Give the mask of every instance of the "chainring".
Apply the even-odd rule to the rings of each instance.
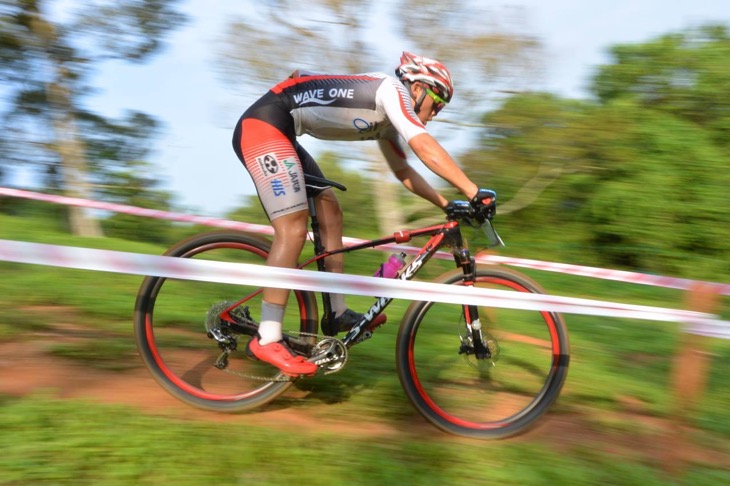
[[[348,351],[346,345],[339,339],[332,337],[325,337],[316,343],[313,349],[313,358],[310,358],[323,370],[325,374],[331,374],[340,371],[345,365],[348,359]]]

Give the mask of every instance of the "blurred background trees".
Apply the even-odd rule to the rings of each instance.
[[[154,135],[157,123],[151,116],[140,113],[130,113],[122,120],[108,120],[85,107],[84,100],[93,91],[90,82],[94,69],[109,59],[141,63],[160,49],[162,39],[167,32],[181,24],[183,17],[173,9],[178,0],[131,0],[71,3],[66,7],[50,0],[3,0],[0,5],[0,80],[5,86],[9,108],[2,116],[3,134],[0,146],[3,164],[15,163],[34,167],[37,174],[46,179],[46,185],[72,197],[91,198],[112,195],[122,172],[127,175],[122,178],[141,188],[150,181],[135,180],[140,161],[149,153],[148,139]],[[71,206],[68,210],[70,226],[74,234],[85,236],[101,236],[101,225],[81,208]]]
[[[357,0],[320,0],[305,2],[278,0],[260,5],[256,12],[245,15],[231,23],[220,57],[222,71],[227,82],[255,98],[283,79],[296,69],[335,73],[358,73],[375,71],[393,74],[401,50],[411,50],[419,54],[446,60],[455,80],[457,95],[447,117],[464,120],[475,117],[494,104],[495,94],[502,88],[525,89],[539,72],[541,47],[537,40],[526,33],[522,9],[494,9],[475,1],[408,1],[395,4]],[[417,198],[404,198],[402,187],[391,175],[378,150],[366,143],[349,143],[339,153],[340,163],[367,176],[364,180],[379,197],[375,200],[375,216],[382,234],[398,229],[431,205]],[[377,51],[383,40],[371,37],[374,22],[389,24],[401,47],[384,66],[382,54]],[[445,137],[447,129],[457,132],[459,127],[442,125],[433,129]]]
[[[694,276],[713,274],[727,280],[730,245],[726,230],[730,224],[730,208],[725,193],[730,184],[730,158],[727,154],[730,74],[722,60],[730,53],[727,26],[711,26],[664,36],[643,44],[613,47],[613,63],[600,67],[592,87],[596,101],[565,100],[549,95],[531,93],[512,97],[499,109],[485,114],[481,144],[463,159],[468,171],[478,179],[492,180],[508,199],[501,212],[509,212],[511,227],[593,252],[597,264],[668,274]]]
[[[727,25],[713,25],[662,35],[643,43],[612,46],[610,62],[596,70],[589,99],[569,99],[530,90],[543,69],[541,42],[528,32],[526,11],[518,8],[491,8],[475,1],[406,0],[398,2],[276,0],[262,3],[232,21],[220,45],[209,46],[225,82],[251,102],[296,69],[324,72],[392,72],[402,49],[442,59],[453,72],[456,84],[456,100],[428,128],[453,152],[468,174],[482,185],[500,192],[499,226],[512,246],[507,250],[542,259],[554,259],[692,277],[727,280],[730,271],[729,205],[724,193],[729,184],[730,104],[730,36]],[[161,124],[151,114],[129,112],[119,119],[106,118],[87,106],[94,89],[94,75],[110,61],[141,63],[160,51],[164,37],[184,22],[176,0],[75,1],[29,0],[0,0],[0,95],[4,100],[0,121],[0,179],[11,164],[32,167],[47,191],[161,209],[172,209],[174,195],[161,190],[150,149]],[[339,197],[347,215],[368,214],[368,218],[346,217],[346,235],[369,236],[388,233],[396,227],[419,224],[423,216],[441,217],[429,205],[405,192],[391,176],[373,144],[330,143],[319,153],[306,141],[329,177],[346,184],[350,190]],[[74,233],[92,235],[105,234],[165,243],[167,223],[119,215],[105,216],[99,224],[81,210],[67,209]],[[266,222],[255,194],[229,216],[245,221]],[[371,38],[375,23],[392,36],[392,42]],[[453,191],[443,188],[448,196],[458,197]]]

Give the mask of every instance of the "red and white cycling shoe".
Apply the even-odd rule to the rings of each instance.
[[[295,377],[303,375],[310,376],[316,374],[318,367],[315,363],[307,361],[304,357],[293,354],[286,344],[282,341],[270,343],[263,346],[259,344],[259,337],[255,336],[247,345],[248,349],[255,358],[268,363],[278,368],[284,374],[288,376]]]

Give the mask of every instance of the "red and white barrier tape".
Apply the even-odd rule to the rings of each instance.
[[[730,284],[724,284],[645,274],[640,273],[547,262],[485,254],[475,257],[478,262],[490,264],[502,264],[519,267],[630,283],[687,290],[693,289],[699,284],[711,286],[720,295],[730,295]],[[273,235],[273,229],[269,226],[237,222],[216,218],[189,215],[173,212],[148,209],[112,203],[106,203],[8,188],[0,188],[0,196],[5,196],[36,200],[59,204],[77,206],[133,215],[237,230],[269,235]],[[375,249],[404,251],[415,254],[420,249],[396,245],[384,245]],[[346,244],[361,244],[364,240],[347,237],[343,239]],[[448,259],[454,258],[449,253],[437,253],[437,258]]]
[[[57,204],[82,207],[113,212],[128,214],[136,216],[217,227],[261,234],[273,235],[273,228],[269,226],[237,222],[216,218],[198,216],[166,211],[149,209],[119,204],[94,201],[57,195],[53,195],[0,187],[0,196],[6,196],[47,202]]]
[[[476,260],[485,263],[494,263],[574,275],[616,281],[684,290],[691,290],[700,285],[711,287],[714,292],[723,295],[730,295],[730,284],[723,284],[711,282],[706,282],[680,278],[645,274],[634,272],[573,265],[569,264],[545,262],[525,259],[521,259],[495,255],[477,255]]]
[[[375,295],[406,300],[429,301],[529,310],[537,310],[685,323],[692,326],[689,332],[701,334],[710,333],[730,337],[729,324],[717,320],[713,315],[690,311],[614,303],[583,299],[420,282],[267,267],[261,265],[239,264],[168,257],[4,240],[0,240],[0,261],[5,261],[98,271],[143,275],[150,275],[181,279],[267,287],[286,288],[370,296]]]

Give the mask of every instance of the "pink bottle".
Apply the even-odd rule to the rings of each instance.
[[[406,253],[401,253],[399,254],[392,254],[386,262],[381,265],[374,275],[375,277],[392,278],[396,277],[400,269],[404,267],[406,262],[405,259]]]

